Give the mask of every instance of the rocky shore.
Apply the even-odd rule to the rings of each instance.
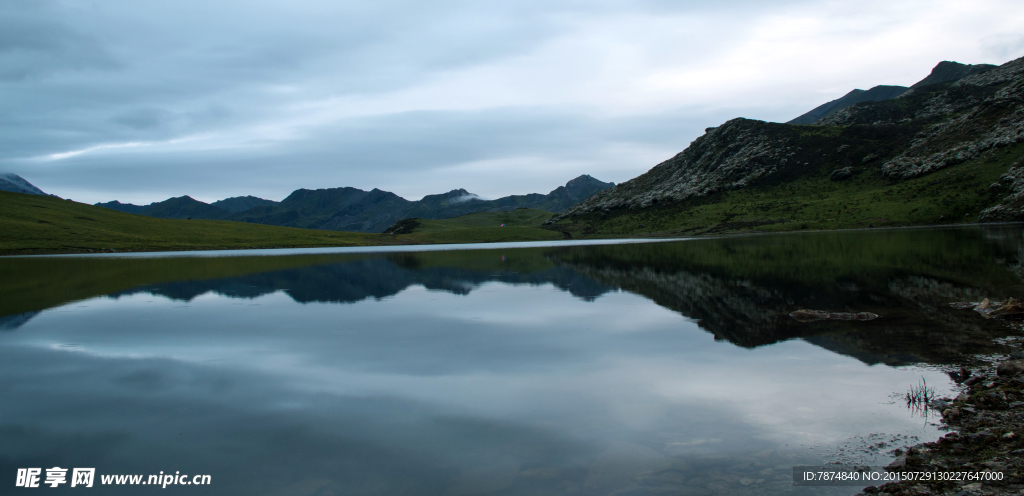
[[[860,494],[873,496],[890,495],[1024,495],[1024,393],[1024,354],[1018,351],[1006,357],[996,366],[974,371],[962,369],[949,375],[962,386],[962,392],[954,399],[945,398],[931,401],[928,408],[941,412],[943,422],[950,432],[935,442],[919,444],[897,453],[898,459],[887,468],[894,471],[963,472],[1001,472],[1003,480],[993,481],[966,480],[960,481],[905,481],[885,484],[879,487],[869,486]]]

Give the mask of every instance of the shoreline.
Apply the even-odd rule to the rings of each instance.
[[[930,402],[927,407],[941,412],[943,427],[951,432],[935,441],[918,444],[896,454],[898,458],[886,469],[901,472],[1001,472],[1003,480],[995,481],[964,480],[954,481],[904,481],[865,487],[858,496],[946,495],[950,496],[985,495],[1006,496],[1024,494],[1024,353],[1017,351],[1001,356],[999,366],[990,366],[974,371],[963,370],[950,374],[957,382],[961,392],[955,399],[941,399]]]
[[[973,223],[872,227],[817,230],[757,231],[758,230],[707,234],[679,234],[675,231],[626,235],[614,235],[603,237],[573,238],[561,240],[483,241],[442,241],[435,242],[413,239],[398,239],[398,235],[378,234],[382,236],[391,236],[390,242],[356,243],[340,243],[336,245],[318,245],[306,244],[244,247],[226,246],[205,246],[174,249],[157,246],[150,249],[128,250],[82,248],[78,249],[51,249],[41,248],[5,250],[0,248],[0,258],[44,256],[117,254],[121,255],[167,253],[189,253],[198,252],[288,250],[307,249],[380,248],[410,246],[424,247],[442,245],[492,245],[508,243],[558,242],[613,242],[623,240],[664,241],[669,240],[710,239],[749,236],[779,235],[801,233],[821,233],[946,228],[991,227],[1020,225],[1024,222],[994,222],[992,223]],[[333,233],[372,236],[376,233],[353,233],[342,231],[323,231]]]

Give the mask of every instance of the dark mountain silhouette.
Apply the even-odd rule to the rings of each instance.
[[[251,196],[243,196],[229,198],[217,201],[211,204],[213,206],[231,213],[237,213],[245,211],[258,206],[276,205],[278,202]]]
[[[994,69],[999,66],[988,64],[961,64],[957,62],[949,61],[943,61],[934,67],[931,72],[927,77],[911,86],[912,90],[925,86],[955,81],[968,76],[988,71]]]
[[[229,198],[209,204],[184,196],[142,206],[113,201],[96,205],[124,212],[155,217],[227,220],[292,227],[362,232],[381,232],[399,220],[412,217],[431,219],[444,219],[472,213],[510,210],[521,207],[560,212],[604,189],[612,187],[615,183],[605,183],[587,175],[582,175],[546,194],[513,195],[493,200],[485,200],[463,189],[456,189],[443,194],[429,195],[418,201],[409,201],[393,193],[376,189],[366,191],[351,187],[310,190],[299,188],[279,203],[250,196]]]
[[[812,124],[818,120],[837,111],[859,103],[870,101],[879,101],[894,98],[906,92],[909,88],[902,86],[892,86],[880,85],[867,90],[855,89],[838,99],[826,103],[786,123],[789,124],[801,124],[805,125]]]
[[[943,61],[934,67],[927,77],[909,87],[884,85],[876,86],[868,90],[855,89],[840,98],[826,103],[786,123],[789,124],[811,124],[838,111],[863,102],[882,101],[891,99],[901,96],[910,89],[917,89],[926,86],[945,83],[955,81],[968,76],[992,70],[998,66],[987,64],[965,64],[949,61]]]

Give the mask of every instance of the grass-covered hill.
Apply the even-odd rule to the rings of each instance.
[[[1024,58],[990,70],[938,84],[918,85],[894,99],[865,102],[837,111],[810,125],[779,124],[737,118],[707,132],[682,152],[640,176],[599,193],[552,219],[562,230],[593,236],[651,233],[679,234],[755,230],[825,229],[1024,220]]]
[[[0,254],[63,253],[118,251],[180,250],[316,246],[348,246],[374,244],[384,244],[385,240],[374,234],[320,231],[212,220],[184,220],[155,218],[125,213],[109,209],[46,196],[0,192]]]
[[[425,220],[423,228],[400,234],[383,234],[304,229],[219,220],[192,220],[157,218],[121,212],[53,197],[0,191],[0,255],[62,253],[269,248],[489,242],[563,239],[563,233],[537,227],[553,214],[547,211],[520,209],[509,212],[488,212],[446,220]]]

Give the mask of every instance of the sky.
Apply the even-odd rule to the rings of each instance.
[[[352,187],[390,191],[411,200],[461,187],[486,198],[550,191],[582,173],[617,183],[631,179],[686,148],[708,128],[738,116],[782,123],[853,89],[885,84],[908,86],[925,77],[940,60],[1000,64],[1024,55],[1024,11],[1017,0],[777,1],[558,0],[502,2],[377,0],[371,1],[88,1],[8,0],[0,4],[0,171],[17,173],[46,192],[88,203],[115,200],[144,204],[186,194],[204,202],[248,194],[279,201],[298,188]]]

